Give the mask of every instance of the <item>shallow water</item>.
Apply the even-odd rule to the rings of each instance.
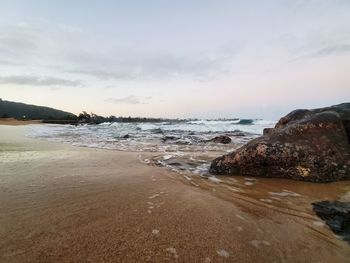
[[[182,151],[212,151],[229,149],[234,145],[243,143],[262,134],[264,128],[271,127],[276,123],[272,121],[257,120],[249,124],[238,124],[237,121],[204,121],[181,121],[154,123],[104,123],[97,125],[80,125],[76,126],[68,125],[33,125],[29,135],[31,137],[46,139],[52,141],[64,142],[82,146],[131,151],[158,151],[162,152],[166,151],[171,152]],[[207,141],[219,135],[229,135],[233,141],[230,146],[225,148],[222,144],[209,143]]]
[[[349,254],[348,244],[339,240],[313,212],[311,206],[312,202],[327,199],[350,198],[350,182],[341,182],[329,184],[316,184],[287,180],[232,176],[211,177],[185,169],[172,172],[147,166],[155,165],[157,158],[176,163],[171,152],[149,152],[127,153],[84,149],[23,139],[23,143],[8,144],[8,136],[1,136],[0,141],[6,161],[1,163],[1,201],[3,234],[1,255],[10,258],[23,258],[15,262],[36,261],[60,261],[64,258],[79,258],[83,253],[93,259],[116,255],[132,255],[132,261],[146,261],[144,255],[151,252],[156,262],[162,262],[163,257],[185,262],[255,262],[257,258],[264,262],[307,262],[311,259],[316,262],[348,262]],[[222,154],[216,151],[204,152],[184,152],[183,154],[204,162]],[[17,151],[18,155],[11,154]]]
[[[207,172],[211,161],[215,158],[238,148],[250,140],[260,136],[264,127],[272,127],[273,123],[264,122],[245,125],[235,124],[230,121],[198,121],[185,123],[160,123],[156,124],[142,123],[107,123],[99,125],[68,126],[56,125],[33,125],[27,136],[51,141],[68,143],[72,145],[126,151],[134,151],[139,152],[138,157],[139,161],[147,165],[164,167],[174,172],[168,175],[199,188],[207,190],[219,197],[240,206],[243,212],[247,209],[246,204],[264,208],[291,216],[297,221],[301,219],[301,224],[320,238],[332,243],[335,236],[330,233],[327,226],[312,212],[311,202],[326,200],[335,200],[350,201],[350,182],[340,182],[328,184],[320,184],[301,182],[283,179],[276,179],[236,176],[224,176],[216,177]],[[228,144],[219,144],[208,141],[218,135],[228,135],[233,141]],[[262,219],[263,214],[256,214],[259,210],[249,209],[248,213]],[[266,242],[253,240],[252,245],[256,247],[264,246]],[[245,220],[244,216],[237,214],[237,218]]]
[[[342,239],[342,237],[336,236],[322,220],[316,216],[312,208],[312,203],[324,200],[333,200],[350,201],[350,181],[345,181],[323,184],[313,183],[284,179],[241,176],[215,176],[207,172],[211,161],[214,158],[223,154],[219,152],[211,152],[210,154],[204,155],[200,153],[186,153],[182,155],[154,156],[147,154],[139,154],[139,160],[150,165],[163,166],[171,170],[177,174],[175,177],[192,186],[212,192],[212,194],[233,204],[239,206],[241,210],[255,217],[255,220],[263,220],[268,214],[261,214],[261,208],[276,212],[276,214],[284,214],[312,233],[316,238],[334,245],[334,239]],[[258,248],[265,245],[260,239],[259,241],[253,241],[252,245]],[[235,216],[243,221],[247,220],[239,214]],[[281,224],[281,222],[271,217],[270,220],[275,220],[275,224]],[[251,207],[254,206],[258,209],[248,209],[247,203]]]
[[[335,200],[350,201],[350,181],[344,181],[332,183],[321,184],[297,181],[285,179],[237,176],[217,176],[196,174],[189,171],[174,170],[182,181],[195,187],[209,191],[218,197],[239,206],[241,210],[256,218],[258,221],[266,219],[267,214],[261,214],[262,209],[255,209],[247,208],[249,202],[249,207],[264,208],[270,211],[274,211],[278,214],[284,214],[288,216],[293,220],[312,233],[319,239],[333,244],[335,239],[343,239],[330,231],[328,227],[320,218],[316,216],[312,208],[312,203],[323,200]],[[274,220],[276,224],[282,224],[279,220],[272,217],[268,219]],[[238,214],[237,217],[244,221],[247,219]],[[257,245],[263,245],[263,242]]]
[[[154,153],[150,161],[158,165],[166,167],[173,170],[187,170],[199,174],[207,173],[210,161],[214,156],[218,156],[234,150],[251,140],[261,135],[264,128],[272,127],[275,123],[274,121],[256,120],[208,120],[186,121],[178,121],[155,123],[104,123],[97,125],[80,125],[76,126],[66,125],[32,125],[27,135],[31,137],[57,142],[68,143],[77,146],[125,151],[148,152]],[[232,142],[228,144],[222,144],[209,141],[219,135],[225,135],[230,137]]]

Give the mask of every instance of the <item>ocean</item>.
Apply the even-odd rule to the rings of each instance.
[[[138,122],[130,123],[108,122],[96,125],[87,124],[74,126],[72,125],[33,125],[30,129],[27,135],[31,137],[56,142],[61,142],[82,147],[88,147],[122,151],[140,152],[140,161],[166,167],[176,171],[182,171],[202,174],[206,174],[211,160],[215,157],[232,151],[258,136],[262,135],[264,128],[270,128],[274,126],[277,121],[273,121],[258,119],[235,119],[231,120],[195,120],[169,121],[156,123]],[[225,144],[216,143],[209,140],[221,135],[225,135],[231,138],[231,143]]]

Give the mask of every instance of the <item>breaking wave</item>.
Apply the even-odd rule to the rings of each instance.
[[[67,143],[77,146],[99,148],[124,151],[149,152],[153,153],[153,162],[157,165],[172,167],[176,170],[188,170],[199,173],[207,169],[211,153],[226,153],[231,151],[262,134],[264,128],[269,128],[274,126],[275,122],[255,119],[232,119],[228,120],[206,120],[163,122],[157,123],[104,123],[96,125],[80,125],[76,126],[68,125],[32,125],[28,136],[51,141]],[[232,139],[231,143],[226,144],[222,144],[211,141],[214,137],[222,135],[228,136]]]

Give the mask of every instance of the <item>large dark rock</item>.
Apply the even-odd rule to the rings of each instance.
[[[350,243],[350,202],[330,201],[326,201],[316,202],[311,205],[313,205],[313,209],[318,217],[325,221],[326,223],[334,233],[341,236],[345,240]]]
[[[216,174],[228,174],[287,178],[315,182],[330,182],[339,180],[350,179],[350,103],[345,103],[330,107],[311,110],[297,110],[280,119],[274,129],[266,129],[263,136],[253,140],[244,146],[234,152],[215,159],[212,163],[210,168],[210,172]]]

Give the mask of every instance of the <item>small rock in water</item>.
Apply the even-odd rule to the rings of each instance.
[[[330,201],[326,200],[328,201],[324,201],[312,203],[313,209],[317,215],[323,220],[324,220],[331,230],[336,234],[342,237],[346,241],[350,243],[350,202]]]
[[[214,138],[210,140],[212,142],[224,144],[227,144],[231,142],[232,140],[229,136],[223,135],[219,135],[221,136],[214,137]]]

